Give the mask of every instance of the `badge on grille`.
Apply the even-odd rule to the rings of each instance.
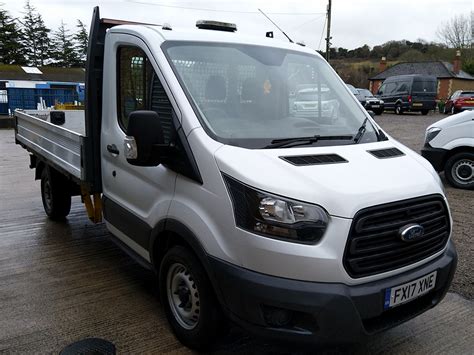
[[[400,228],[399,233],[400,239],[406,242],[410,242],[416,240],[420,238],[424,235],[424,227],[418,224],[409,224]]]

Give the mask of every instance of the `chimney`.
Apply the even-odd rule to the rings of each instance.
[[[381,72],[385,70],[386,70],[387,66],[386,58],[384,55],[381,59],[380,63],[379,64],[379,72]]]
[[[459,74],[461,67],[461,52],[462,51],[458,50],[456,51],[456,55],[453,62],[453,70],[455,74]]]

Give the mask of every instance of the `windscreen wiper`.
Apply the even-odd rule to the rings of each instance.
[[[278,139],[272,140],[270,144],[264,147],[264,149],[290,147],[302,145],[307,145],[315,143],[321,140],[349,140],[354,139],[352,135],[329,136],[325,136],[315,135],[316,136],[303,137]]]
[[[358,131],[356,134],[353,139],[356,145],[358,143],[366,131],[366,125],[368,121],[368,118],[366,117],[362,124],[358,130]]]

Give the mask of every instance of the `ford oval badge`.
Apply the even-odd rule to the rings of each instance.
[[[424,227],[418,224],[410,224],[404,226],[400,228],[399,233],[401,239],[406,242],[410,242],[416,240],[420,238],[424,235]]]

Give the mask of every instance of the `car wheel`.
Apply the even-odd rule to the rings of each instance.
[[[454,105],[451,107],[450,113],[452,114],[455,114],[456,113]]]
[[[474,153],[466,152],[462,152],[454,155],[448,159],[445,165],[445,169],[444,169],[446,178],[453,187],[465,189],[474,189]]]
[[[197,349],[206,349],[222,332],[223,319],[218,301],[204,269],[195,255],[183,246],[173,246],[165,255],[161,263],[159,275],[160,295],[165,311],[168,320],[175,335],[180,342],[190,348]]]
[[[421,113],[423,115],[427,115],[429,112],[429,110],[422,110]]]
[[[397,104],[396,104],[395,108],[395,112],[397,115],[401,115],[403,112],[402,107],[400,103],[399,103]]]
[[[62,220],[69,214],[71,206],[71,195],[68,188],[68,182],[65,177],[55,170],[48,167],[45,167],[42,172],[41,177],[41,194],[43,206],[46,213],[52,220]]]

